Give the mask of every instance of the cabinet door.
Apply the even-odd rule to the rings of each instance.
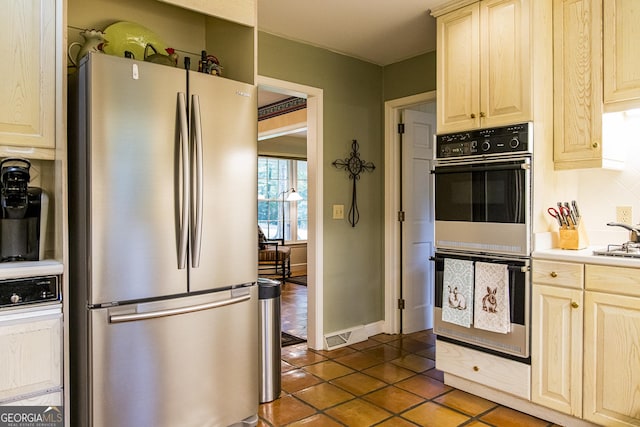
[[[62,315],[59,311],[50,315],[45,311],[42,315],[38,314],[28,315],[18,320],[0,321],[0,364],[4,372],[0,377],[0,401],[15,397],[58,388],[62,386]]]
[[[0,51],[5,52],[5,59],[0,62],[0,100],[0,145],[45,148],[54,148],[55,142],[56,32],[55,17],[55,0],[6,0],[3,4],[3,10],[0,16],[0,39],[3,45]]]
[[[479,107],[479,63],[480,59],[479,42],[479,9],[478,4],[473,4],[437,18],[437,129],[438,134],[476,128],[480,126]]]
[[[583,418],[598,424],[610,426],[637,426],[640,422],[640,395],[637,388],[640,380],[640,298],[587,291],[585,295],[584,382],[584,409]]]
[[[480,2],[480,47],[481,51],[480,62],[480,114],[482,127],[490,127],[529,121],[532,117],[532,102],[530,28],[531,24],[529,0],[490,0]]]
[[[602,0],[554,0],[553,6],[554,36],[554,160],[556,169],[580,167],[598,167],[602,158],[602,118],[601,23]]]
[[[640,2],[636,0],[605,0],[603,10],[604,26],[603,31],[604,53],[604,102],[608,103],[620,101],[640,100],[640,25]]]
[[[570,415],[580,417],[582,410],[582,330],[583,326],[582,291],[578,290],[534,284],[532,294],[532,346],[531,350],[532,380],[532,401],[539,404]]]

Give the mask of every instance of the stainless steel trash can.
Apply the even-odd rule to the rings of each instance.
[[[259,399],[260,403],[270,402],[278,398],[281,392],[281,284],[279,281],[263,278],[258,278],[259,294],[260,358],[260,392]]]

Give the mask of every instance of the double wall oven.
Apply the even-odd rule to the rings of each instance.
[[[436,160],[433,172],[435,185],[435,291],[434,330],[439,339],[470,347],[501,356],[529,363],[530,292],[531,209],[532,123],[523,124],[436,136]],[[469,270],[462,281],[452,273],[461,268]],[[491,278],[485,277],[488,270]],[[482,274],[482,282],[477,282]]]

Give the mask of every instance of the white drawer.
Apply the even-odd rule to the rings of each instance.
[[[553,261],[537,260],[533,260],[532,265],[532,282],[535,284],[544,284],[579,289],[583,289],[584,279],[584,264]]]
[[[436,341],[436,368],[442,371],[525,399],[530,400],[531,380],[531,367],[525,364],[442,341]]]

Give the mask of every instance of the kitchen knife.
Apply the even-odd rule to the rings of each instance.
[[[578,221],[580,221],[581,216],[578,208],[577,203],[575,200],[572,200],[571,203],[573,210],[574,213],[577,220]]]
[[[577,225],[577,221],[575,213],[572,210],[570,206],[569,202],[564,202],[564,207],[566,208],[566,212],[572,222],[574,229]]]
[[[560,221],[561,221],[563,226],[569,226],[569,224],[566,217],[564,213],[564,208],[562,204],[562,202],[557,202],[558,213],[560,214]]]

